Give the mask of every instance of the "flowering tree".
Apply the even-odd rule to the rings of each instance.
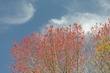
[[[91,40],[92,38],[93,49],[91,51],[91,55],[92,59],[91,57],[91,63],[94,65],[92,66],[96,69],[94,71],[97,73],[97,72],[104,73],[109,73],[110,71],[110,22],[107,24],[108,23],[102,24],[101,23],[99,28],[96,24],[96,26],[92,28],[92,36]]]
[[[12,55],[14,59],[14,62],[10,64],[12,65],[11,69],[12,73],[81,73],[85,71],[84,66],[86,62],[85,59],[84,50],[85,52],[85,40],[84,31],[82,29],[81,25],[77,25],[75,22],[72,29],[72,26],[66,27],[58,27],[56,28],[51,25],[49,29],[48,27],[46,30],[46,34],[45,32],[44,35],[39,34],[41,33],[36,34],[32,33],[32,34],[24,38],[20,43],[14,42],[14,46],[11,50]]]

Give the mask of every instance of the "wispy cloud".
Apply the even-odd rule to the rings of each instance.
[[[24,0],[19,0],[15,1],[11,0],[10,2],[3,2],[5,3],[1,2],[4,4],[1,4],[2,9],[0,9],[1,12],[0,17],[1,15],[0,20],[1,23],[10,24],[15,24],[13,25],[18,24],[22,24],[26,22],[32,18],[34,14],[35,10],[32,3],[30,2],[32,1]]]
[[[102,7],[107,10],[110,10],[110,1],[108,0],[97,0],[101,7]]]
[[[85,31],[89,31],[90,30],[90,26],[91,27],[97,23],[99,23],[103,21],[103,22],[107,22],[107,20],[106,18],[110,17],[108,16],[109,17],[101,16],[96,14],[88,13],[76,13],[72,14],[69,14],[61,17],[61,19],[52,19],[48,22],[51,24],[54,24],[56,26],[65,26],[69,24],[77,23],[82,25],[82,26]]]
[[[107,22],[109,17],[110,17],[110,15],[107,15],[108,12],[107,12],[110,8],[110,2],[109,4],[108,0],[98,0],[96,1],[94,0],[94,3],[98,5],[95,5],[101,8],[99,9],[98,9],[95,11],[91,12],[91,9],[87,9],[86,7],[88,6],[81,6],[83,7],[77,5],[80,5],[80,1],[76,6],[73,6],[73,10],[70,4],[70,8],[69,6],[64,6],[67,8],[69,12],[63,16],[59,19],[55,18],[53,18],[49,20],[49,24],[47,25],[52,24],[54,24],[56,26],[65,26],[69,24],[75,23],[75,22],[82,25],[83,28],[86,32],[90,30],[90,28],[96,24],[96,23],[100,23],[101,22],[106,23]],[[98,13],[98,11],[102,11],[103,14]],[[83,4],[81,5],[86,5],[83,1]],[[79,10],[77,9],[78,7],[82,7],[78,9],[81,9]],[[75,0],[74,2],[78,2],[77,3],[79,2]],[[85,11],[81,11],[84,9],[85,9]],[[76,10],[74,7],[77,7]]]

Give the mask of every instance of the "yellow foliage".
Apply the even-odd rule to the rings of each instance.
[[[99,43],[98,47],[96,51],[98,55],[99,54],[100,56],[100,54],[104,54],[104,52],[110,52],[110,41],[105,41],[107,40],[106,37],[103,36],[101,39],[100,43],[99,41],[100,45]]]

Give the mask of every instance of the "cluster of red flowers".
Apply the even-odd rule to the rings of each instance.
[[[81,26],[75,23],[73,26],[65,27],[60,27],[54,28],[54,26],[52,25],[45,31],[47,32],[43,34],[45,35],[41,35],[40,33],[37,34],[33,33],[22,40],[19,45],[17,42],[14,42],[14,46],[11,50],[13,56],[15,60],[16,61],[12,64],[12,68],[11,69],[13,73],[49,73],[74,73],[72,72],[79,73],[84,72],[86,68],[85,65],[86,65],[88,61],[87,58],[89,56],[85,55],[85,51],[87,50],[86,37],[84,32]],[[90,41],[93,45],[94,49],[95,47],[96,49],[99,44],[100,40],[101,39],[103,35],[104,36],[110,40],[110,26],[109,24],[100,25],[104,27],[98,27],[96,24],[96,26],[91,28],[91,32],[87,34],[90,35],[91,35],[91,41]]]

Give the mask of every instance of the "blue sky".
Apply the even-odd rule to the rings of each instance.
[[[109,11],[110,13],[110,1],[108,0],[85,0],[87,1],[81,0],[0,0],[0,73],[11,73],[8,68],[3,65],[6,64],[10,65],[11,59],[12,59],[10,56],[10,48],[14,47],[13,46],[13,42],[15,41],[19,41],[18,42],[28,35],[32,33],[33,32],[37,33],[38,32],[42,32],[44,27],[47,26],[51,25],[49,24],[54,24],[54,26],[67,26],[68,24],[72,24],[75,22],[76,22],[82,25],[84,30],[86,31],[90,30],[90,27],[94,25],[95,25],[95,23],[103,22],[105,23],[110,16]]]

